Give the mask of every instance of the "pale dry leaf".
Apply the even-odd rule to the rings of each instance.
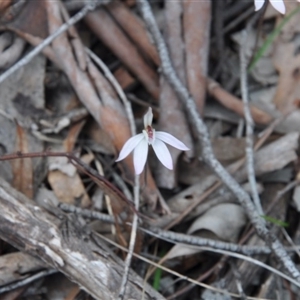
[[[255,163],[254,161],[255,173],[257,177],[263,174],[281,169],[291,162],[296,161],[297,157],[296,150],[298,147],[299,132],[292,132],[267,145],[254,154]],[[235,173],[235,177],[242,181],[242,178],[247,178],[247,169],[248,168],[244,167]],[[234,167],[234,164],[230,165]]]
[[[94,154],[91,152],[84,154],[81,156],[81,159],[85,164],[90,165],[95,158]]]
[[[251,98],[257,107],[271,115],[273,118],[277,118],[281,116],[281,112],[277,110],[277,109],[273,101],[276,91],[276,87],[269,87],[260,90],[251,92],[250,95]],[[284,133],[289,133],[295,131],[300,132],[300,110],[295,109],[275,128],[275,132]]]
[[[50,185],[58,199],[62,202],[65,203],[78,205],[79,204],[84,207],[89,206],[91,202],[80,177],[75,166],[65,157],[49,157],[49,167],[48,180]],[[63,146],[56,146],[57,151],[65,151],[69,152],[73,150],[79,134],[85,122],[84,120],[72,126],[69,130],[67,137],[64,141]]]
[[[188,230],[187,234],[193,234],[197,232],[197,235],[205,237],[216,238],[231,242],[236,242],[239,234],[242,228],[246,224],[247,220],[246,216],[243,210],[240,205],[236,204],[228,203],[217,205],[209,210],[204,214],[196,219],[193,223]],[[164,260],[182,256],[191,255],[197,253],[201,251],[199,248],[182,244],[177,244],[170,250],[164,258]]]
[[[42,207],[46,207],[46,208],[50,206],[56,207],[59,203],[59,201],[58,199],[52,190],[47,189],[46,187],[42,186],[37,191],[35,195],[34,200],[38,205]]]
[[[40,270],[46,268],[46,264],[39,259],[32,256],[26,253],[22,252],[12,252],[14,253],[2,254],[0,258],[0,281],[1,287],[23,279],[28,273]],[[3,300],[3,295],[0,300]]]
[[[200,230],[207,230],[212,232],[218,237],[223,240],[228,241],[235,242],[237,239],[241,229],[246,224],[247,220],[246,216],[241,206],[236,204],[229,203],[225,203],[213,207],[209,210],[203,215],[197,218],[192,224],[187,233],[192,234]]]
[[[49,171],[59,170],[60,171],[64,174],[71,177],[75,175],[77,171],[76,167],[72,164],[69,161],[67,157],[49,157],[48,160],[49,168],[48,166]],[[57,151],[58,151],[56,147],[54,147],[56,152]],[[59,148],[60,150],[62,149],[60,148]]]
[[[65,174],[58,170],[49,172],[48,176],[48,180],[50,185],[54,192],[57,197],[61,202],[69,204],[78,205],[78,204],[83,207],[88,207],[91,203],[88,195],[85,190],[85,188],[81,180],[81,179],[77,173],[71,177]]]
[[[294,189],[293,196],[293,202],[295,205],[298,212],[300,212],[300,186],[298,186]]]
[[[86,121],[84,120],[81,121],[76,123],[74,123],[69,129],[68,134],[66,138],[63,143],[64,148],[66,152],[70,152],[74,149],[79,135]]]
[[[7,44],[4,42],[7,42],[7,32],[3,33],[5,34],[0,35],[0,68],[2,69],[6,69],[12,66],[20,57],[26,45],[26,42],[22,39],[16,36],[15,37],[13,33],[9,33],[12,35],[12,39],[11,43]],[[3,39],[5,40],[3,43]]]
[[[92,196],[91,201],[92,199],[93,207],[96,209],[100,211],[103,209],[104,205],[103,199],[104,195],[104,192],[99,188],[97,188]]]
[[[195,247],[189,245],[183,244],[175,244],[171,249],[165,256],[163,259],[165,260],[169,260],[174,258],[186,256],[195,254],[201,252],[201,250]]]
[[[63,160],[64,164],[58,165],[54,168],[55,165],[52,165],[52,170],[49,171],[48,176],[48,181],[56,196],[61,202],[71,204],[79,204],[84,207],[88,207],[91,202],[80,177],[76,169],[72,164],[68,162]],[[63,157],[60,158],[63,159]]]

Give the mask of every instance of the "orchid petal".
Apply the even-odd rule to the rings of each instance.
[[[155,136],[156,141],[157,139],[162,141],[172,146],[177,149],[185,151],[190,150],[186,145],[176,138],[170,134],[165,132],[160,131],[156,131]]]
[[[272,6],[278,11],[282,14],[285,14],[285,5],[283,0],[270,0]]]
[[[263,7],[265,0],[254,0],[255,7],[255,11],[257,11],[261,9]]]
[[[139,143],[145,138],[143,133],[136,135],[130,138],[124,145],[119,154],[119,156],[116,161],[119,161],[123,159],[129,155],[133,150],[135,148],[136,148]]]
[[[139,175],[143,170],[147,159],[148,153],[148,149],[149,147],[147,141],[144,139],[138,144],[134,150],[133,157],[134,166],[136,174]]]
[[[150,106],[147,112],[144,116],[144,127],[147,128],[147,127],[152,125],[153,116],[152,109]]]
[[[153,142],[153,144],[152,145],[155,153],[158,158],[163,165],[167,168],[171,170],[173,170],[173,165],[172,158],[169,151],[167,147],[161,140],[157,139]]]

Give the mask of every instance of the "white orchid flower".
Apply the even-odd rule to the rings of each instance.
[[[159,131],[156,132],[152,125],[153,116],[151,107],[149,108],[147,113],[144,116],[144,125],[145,129],[141,133],[136,135],[132,137],[126,142],[121,150],[118,158],[116,161],[122,160],[126,157],[133,151],[133,159],[135,171],[136,175],[142,173],[147,159],[148,153],[148,145],[152,145],[154,151],[156,155],[162,164],[167,168],[171,170],[173,169],[173,164],[171,156],[169,151],[165,143],[170,145],[180,150],[186,151],[190,149],[186,145],[170,134],[165,132]]]
[[[285,14],[285,8],[284,1],[282,0],[269,0],[272,6],[278,11],[283,14]],[[261,9],[264,4],[265,0],[254,0],[255,5],[255,9],[257,12],[257,10]]]

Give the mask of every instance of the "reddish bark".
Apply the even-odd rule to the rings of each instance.
[[[132,40],[137,47],[142,51],[144,55],[148,58],[157,66],[160,64],[160,59],[156,49],[153,43],[152,44],[149,38],[149,35],[143,24],[138,17],[121,2],[113,2],[106,6],[109,12],[126,33]]]
[[[207,87],[208,91],[211,95],[215,97],[216,100],[229,109],[235,112],[242,117],[244,117],[244,108],[243,103],[240,99],[229,93],[221,87],[218,83],[211,79],[208,79],[207,83]],[[255,123],[262,124],[268,124],[272,121],[272,117],[268,114],[250,104],[250,108],[252,116],[253,119]]]
[[[196,103],[198,110],[202,115],[206,94],[206,82],[208,63],[209,42],[211,15],[211,1],[205,1],[183,0],[183,16],[184,36],[186,48],[186,64],[187,86]]]
[[[173,90],[163,76],[161,76],[161,91],[159,104],[161,113],[160,115],[159,122],[160,129],[170,133],[185,143],[191,150],[184,154],[190,157],[193,155],[193,145],[187,121],[181,104]],[[166,2],[166,13],[165,18],[166,22],[165,27],[165,37],[170,53],[171,58],[176,71],[182,82],[185,82],[185,56],[182,37],[182,26],[181,22],[182,8],[182,4],[179,2]],[[173,160],[174,170],[169,170],[160,164],[158,165],[155,173],[159,186],[171,189],[177,185],[176,170],[177,161],[179,156],[182,152],[174,148],[170,147],[169,149]]]
[[[86,23],[90,28],[110,49],[138,79],[144,86],[154,99],[158,99],[159,93],[158,77],[155,71],[147,64],[139,53],[137,49],[106,11],[103,9],[99,9],[99,10],[89,13],[85,18]]]

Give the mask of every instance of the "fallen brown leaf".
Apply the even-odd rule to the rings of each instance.
[[[33,168],[31,159],[19,159],[11,162],[12,166],[13,178],[12,186],[24,194],[29,198],[32,199],[33,195]],[[26,153],[30,152],[27,138],[27,134],[25,130],[17,123],[16,128],[16,142],[15,151],[18,152],[18,151]]]

